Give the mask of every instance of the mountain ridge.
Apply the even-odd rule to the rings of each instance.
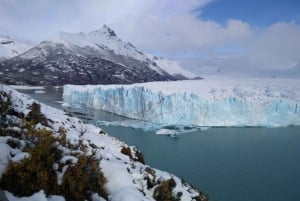
[[[154,59],[140,51],[132,44],[121,40],[113,30],[106,25],[101,28],[87,33],[75,33],[59,32],[52,38],[42,42],[25,52],[5,61],[0,64],[0,80],[5,83],[10,84],[47,85],[82,84],[127,84],[141,82],[178,80],[191,78],[191,74],[187,75],[189,76],[173,74],[172,67],[181,68],[178,64],[164,62],[164,65],[159,66]],[[188,72],[183,70],[178,72]]]

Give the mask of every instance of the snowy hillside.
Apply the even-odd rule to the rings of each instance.
[[[161,57],[152,56],[148,54],[149,57],[162,69],[171,75],[172,75],[178,78],[179,79],[187,79],[185,78],[191,79],[197,77],[197,74],[191,72],[186,69],[183,68],[178,62]]]
[[[55,191],[63,193],[54,195],[50,192],[54,191],[48,186],[47,189],[39,188],[35,190],[35,194],[27,198],[17,198],[20,192],[16,187],[23,188],[19,182],[25,178],[23,177],[15,181],[15,189],[4,185],[10,181],[2,179],[6,178],[8,173],[5,169],[9,164],[19,162],[30,163],[29,153],[38,154],[37,150],[33,152],[29,150],[36,150],[34,145],[39,146],[39,140],[47,140],[40,137],[34,138],[29,136],[25,137],[28,132],[34,132],[37,137],[39,132],[48,133],[50,139],[57,140],[52,148],[60,150],[60,157],[52,166],[54,172],[57,176],[57,184],[56,188],[70,188],[70,186],[65,186],[67,175],[70,176],[68,171],[80,164],[81,157],[92,157],[94,161],[99,161],[100,167],[106,180],[103,193],[104,197],[94,192],[84,192],[91,197],[87,200],[99,201],[100,200],[122,201],[161,200],[162,196],[167,196],[166,191],[176,200],[206,200],[205,196],[199,194],[199,192],[175,176],[165,172],[151,168],[143,163],[143,158],[140,152],[134,147],[130,147],[121,141],[111,137],[99,128],[92,125],[85,124],[80,120],[76,118],[68,116],[62,111],[37,102],[29,97],[19,93],[6,86],[1,86],[0,100],[2,109],[8,106],[5,101],[7,101],[10,94],[12,104],[11,108],[6,109],[8,114],[2,113],[2,120],[5,119],[1,124],[0,149],[0,177],[2,176],[0,183],[2,190],[13,189],[15,195],[5,190],[5,194],[10,201],[29,200],[40,200],[57,201],[70,200],[68,192]],[[17,171],[13,177],[18,177]],[[43,152],[39,154],[51,154]],[[31,147],[24,148],[29,144]],[[26,125],[26,130],[22,127]],[[29,190],[31,185],[27,185]],[[32,155],[32,161],[35,155]],[[19,118],[23,116],[23,120]],[[31,171],[28,166],[28,171]],[[78,185],[80,185],[80,179]]]
[[[174,82],[156,82],[140,84],[126,85],[120,85],[76,86],[68,85],[64,86],[64,101],[71,105],[86,104],[90,107],[97,108],[131,118],[164,125],[213,126],[260,126],[273,127],[295,125],[300,125],[300,81],[297,79],[223,79],[220,77],[209,77],[203,80],[178,81]]]
[[[8,36],[4,35],[0,35],[0,61],[14,57],[26,51],[32,47],[32,46],[29,42],[25,42],[20,40],[14,39]]]

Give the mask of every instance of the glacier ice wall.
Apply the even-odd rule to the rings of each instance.
[[[121,85],[112,87],[92,86],[83,86],[65,85],[63,97],[65,102],[71,105],[84,104],[89,107],[99,109],[135,119],[147,121],[164,125],[214,126],[257,126],[274,127],[294,125],[300,125],[300,114],[299,101],[288,98],[270,98],[270,100],[262,102],[250,100],[245,98],[231,96],[218,99],[208,99],[192,93],[182,92],[167,94],[150,89],[143,86],[139,86],[125,87]]]

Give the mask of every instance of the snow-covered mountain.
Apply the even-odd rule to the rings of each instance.
[[[2,63],[0,73],[7,74],[0,79],[6,83],[15,84],[48,85],[79,84],[115,84],[120,83],[124,84],[142,82],[170,80],[185,79],[192,76],[182,70],[173,72],[167,70],[169,66],[174,66],[178,69],[180,69],[179,65],[163,61],[158,61],[161,65],[156,64],[156,59],[150,58],[130,43],[125,42],[118,38],[114,31],[105,25],[98,30],[87,33],[72,33],[60,32],[51,39],[43,42],[26,52]],[[178,75],[181,71],[184,75]]]
[[[32,47],[32,44],[29,42],[24,41],[16,39],[6,35],[0,33],[0,61],[3,60],[9,59],[18,55],[26,51]]]
[[[114,85],[80,86],[64,85],[64,101],[70,105],[86,104],[88,107],[97,108],[131,118],[166,126],[171,125],[196,126],[256,126],[277,127],[295,125],[300,125],[300,83],[299,79],[239,79],[216,77],[207,77],[203,80],[189,80],[173,82],[160,82],[142,83],[130,85]]]
[[[100,128],[83,122],[77,118],[69,116],[62,111],[38,102],[23,94],[2,85],[0,89],[1,118],[0,125],[1,134],[0,139],[0,199],[6,201],[5,196],[11,201],[29,200],[50,201],[63,201],[78,200],[101,201],[109,200],[114,201],[152,201],[159,200],[208,201],[207,197],[181,179],[169,173],[152,168],[144,163],[141,152],[134,147],[127,145],[123,142],[110,136]],[[103,191],[99,192],[99,184]],[[40,154],[46,160],[41,160]],[[47,153],[46,148],[52,150]]]

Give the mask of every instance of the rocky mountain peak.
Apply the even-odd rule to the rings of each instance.
[[[117,37],[117,36],[113,30],[105,24],[104,24],[102,28],[103,30],[111,36],[113,37]]]
[[[100,33],[110,37],[117,37],[116,33],[112,30],[114,29],[111,29],[108,25],[104,24],[101,28],[95,31],[93,31],[89,34],[98,33]]]

